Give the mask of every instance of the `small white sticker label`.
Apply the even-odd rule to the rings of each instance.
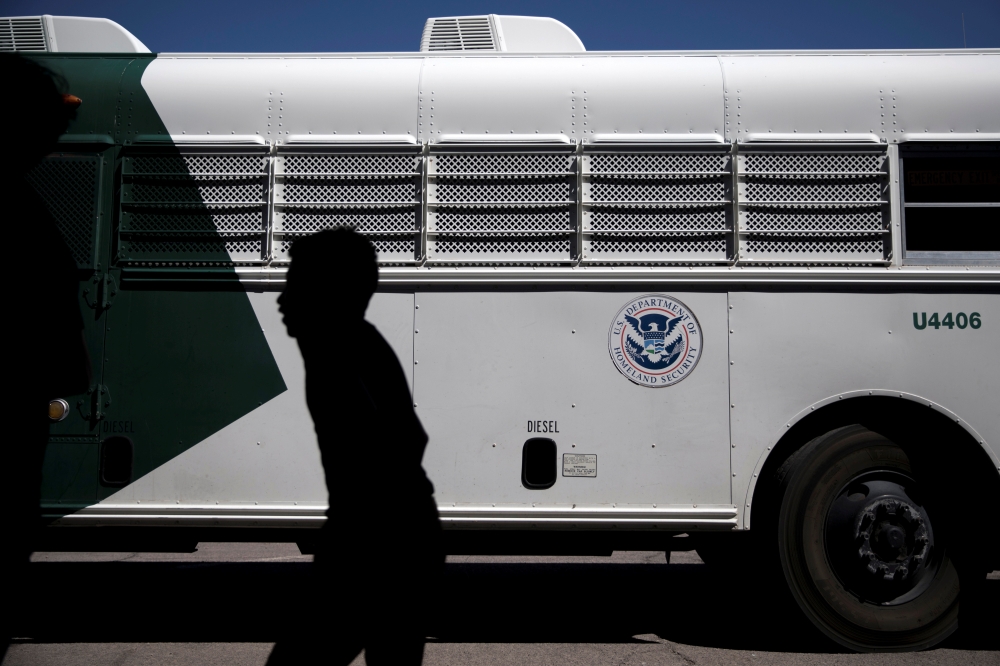
[[[589,454],[563,454],[563,477],[597,477],[597,456]]]

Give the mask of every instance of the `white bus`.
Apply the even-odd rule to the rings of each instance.
[[[418,414],[431,439],[424,460],[453,552],[670,550],[676,534],[691,534],[707,561],[739,547],[780,565],[793,595],[809,618],[830,637],[855,650],[917,649],[938,643],[958,626],[959,595],[999,565],[1000,549],[988,517],[1000,493],[1000,51],[588,52],[568,27],[551,19],[489,15],[428,20],[418,53],[152,54],[115,23],[56,17],[5,19],[84,103],[56,153],[32,174],[77,256],[92,356],[101,359],[92,391],[54,407],[42,500],[52,535],[97,538],[99,546],[138,533],[164,539],[285,539],[303,542],[324,521],[327,493],[304,393],[302,360],[276,312],[292,241],[322,228],[350,226],[369,237],[379,253],[380,285],[367,314],[404,362]],[[96,26],[119,35],[113,54],[104,39],[86,38]],[[368,369],[377,378],[384,359],[372,357]],[[365,340],[344,353],[365,354]]]

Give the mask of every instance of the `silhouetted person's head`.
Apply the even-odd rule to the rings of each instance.
[[[79,99],[65,93],[66,85],[64,80],[36,62],[17,54],[0,53],[0,79],[3,83],[5,101],[0,107],[0,126],[12,130],[7,138],[6,153],[2,168],[5,177],[19,177],[40,162],[43,157],[55,149],[58,139],[66,130],[70,121],[74,118]]]
[[[300,339],[335,334],[339,326],[361,320],[378,283],[378,273],[375,249],[363,236],[348,228],[336,228],[298,239],[293,243],[290,253],[292,259],[284,290],[278,301],[289,335]]]

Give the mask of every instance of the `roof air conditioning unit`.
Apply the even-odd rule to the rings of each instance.
[[[545,17],[505,16],[490,14],[477,16],[430,18],[425,24],[420,46],[420,52],[484,51],[541,53],[546,52],[585,52],[585,47],[575,33],[564,24],[554,19]]]
[[[150,53],[149,49],[131,33],[115,22],[102,18],[74,17],[43,15],[24,17],[0,17],[0,51],[77,52],[101,52]]]

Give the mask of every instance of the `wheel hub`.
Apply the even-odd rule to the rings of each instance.
[[[933,530],[926,510],[914,495],[916,484],[909,476],[890,470],[873,470],[853,480],[842,489],[828,510],[825,532],[827,556],[834,572],[844,588],[860,600],[881,605],[895,605],[903,603],[919,595],[932,579],[939,558],[935,555]]]
[[[926,556],[929,546],[928,534],[924,519],[917,508],[898,498],[890,497],[875,500],[864,507],[858,514],[855,525],[855,536],[860,542],[857,556],[866,561],[868,571],[873,574],[881,574],[886,581],[905,579],[910,574],[913,564],[921,562]]]

